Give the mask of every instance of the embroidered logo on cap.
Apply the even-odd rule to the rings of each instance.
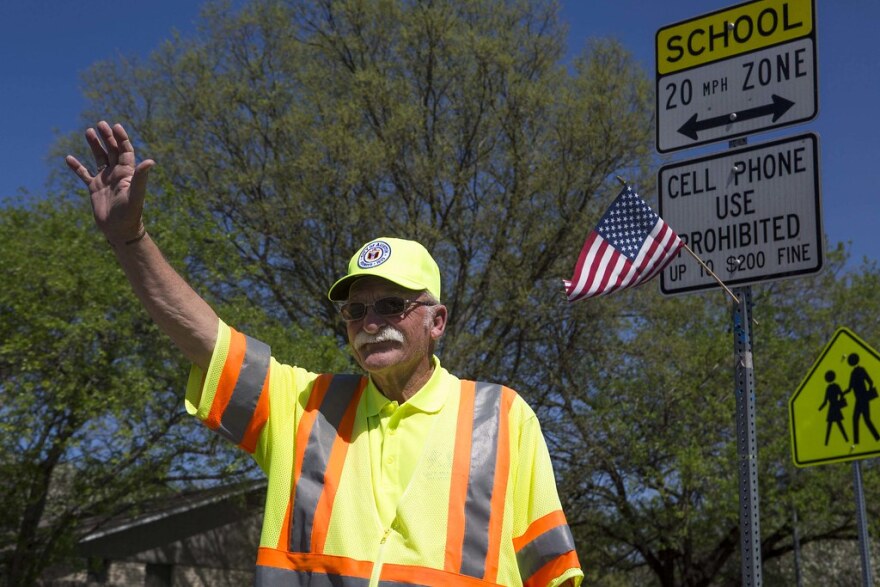
[[[389,245],[384,241],[375,241],[365,246],[358,258],[358,266],[363,269],[375,267],[382,264],[390,257],[391,249]]]

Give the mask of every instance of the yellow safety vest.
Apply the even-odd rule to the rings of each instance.
[[[286,511],[276,544],[261,543],[257,557],[256,584],[260,586],[292,586],[507,585],[543,586],[573,568],[581,578],[574,542],[557,498],[551,469],[551,494],[546,512],[532,520],[514,503],[517,477],[519,441],[511,425],[512,414],[531,413],[514,390],[494,384],[461,380],[460,393],[452,393],[436,417],[423,456],[398,506],[396,518],[389,528],[383,528],[376,514],[369,465],[369,443],[360,417],[368,378],[354,375],[319,375],[313,384],[295,431],[292,477]],[[268,346],[228,328],[228,334],[217,338],[226,348],[222,366],[205,389],[212,392],[187,408],[202,419],[206,425],[253,454],[270,414],[269,372],[281,367],[270,358]]]

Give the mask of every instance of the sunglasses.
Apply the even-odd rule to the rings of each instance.
[[[348,302],[342,305],[339,309],[342,316],[345,321],[354,321],[362,319],[366,314],[368,308],[372,307],[376,314],[384,317],[401,316],[413,305],[428,306],[436,305],[432,302],[410,300],[394,296],[378,299],[373,304],[367,304],[359,302]]]

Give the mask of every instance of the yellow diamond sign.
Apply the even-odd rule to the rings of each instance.
[[[839,328],[824,349],[797,390],[789,400],[789,410],[793,460],[800,467],[867,458],[880,455],[880,403],[877,390],[880,385],[880,354],[846,328]]]

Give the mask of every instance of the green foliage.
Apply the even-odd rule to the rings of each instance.
[[[552,326],[557,316],[559,279],[570,271],[586,225],[598,214],[597,200],[615,191],[614,172],[640,170],[646,160],[650,134],[650,83],[618,44],[599,44],[570,73],[559,64],[564,48],[554,5],[542,2],[258,2],[233,13],[220,5],[208,6],[201,38],[169,42],[147,64],[105,63],[86,77],[94,111],[127,121],[141,139],[143,155],[156,158],[170,196],[150,196],[170,202],[224,236],[234,254],[212,257],[210,265],[228,276],[230,263],[239,263],[247,273],[247,299],[306,331],[335,332],[342,344],[344,329],[325,291],[347,264],[348,256],[369,238],[385,234],[419,239],[439,258],[452,317],[442,354],[445,364],[463,374],[525,383],[537,373],[526,368],[526,356],[534,351],[534,329]],[[530,312],[511,312],[509,307],[528,307]]]
[[[227,483],[255,472],[251,462],[186,416],[182,399],[188,365],[139,306],[108,245],[92,226],[87,202],[71,197],[24,206],[0,206],[0,237],[5,244],[0,255],[4,286],[0,291],[0,504],[0,540],[5,577],[9,584],[31,584],[43,569],[71,557],[77,536],[96,528],[111,515],[136,507],[139,501],[194,483]],[[227,318],[241,323],[275,346],[276,356],[303,356],[321,369],[340,364],[332,337],[304,336],[290,340],[281,325],[234,293],[216,300]],[[199,273],[199,263],[186,256],[187,239],[207,239],[199,226],[187,226],[180,208],[167,214],[157,209],[152,226],[176,265]],[[211,245],[220,251],[223,242]]]
[[[87,517],[113,511],[125,500],[152,495],[159,490],[179,447],[154,444],[180,421],[181,401],[175,387],[180,386],[182,364],[170,353],[128,289],[106,245],[89,226],[88,209],[67,202],[43,203],[28,208],[0,207],[0,237],[5,244],[0,255],[4,286],[0,291],[0,447],[0,489],[2,542],[14,548],[3,556],[13,581],[29,584],[43,567],[52,563],[70,547],[76,524]]]

